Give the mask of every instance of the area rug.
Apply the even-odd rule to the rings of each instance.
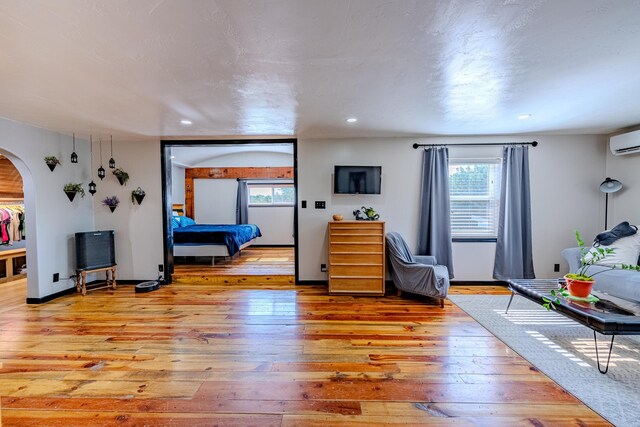
[[[556,382],[610,422],[617,426],[640,426],[640,336],[616,336],[608,374],[600,374],[596,366],[596,357],[592,330],[554,312],[549,312],[542,307],[520,296],[515,296],[508,314],[504,314],[509,300],[509,295],[450,295],[449,299],[507,345]],[[601,357],[607,354],[610,338],[598,335],[598,347]]]

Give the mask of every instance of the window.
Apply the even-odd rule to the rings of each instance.
[[[466,239],[464,238],[479,239],[496,238],[499,214],[500,198],[501,163],[499,159],[493,160],[466,160],[451,160],[449,166],[450,205],[451,213],[451,229],[453,238]]]
[[[293,206],[295,202],[294,188],[292,184],[249,184],[248,188],[249,192],[249,206]]]

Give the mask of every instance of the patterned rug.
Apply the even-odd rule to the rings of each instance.
[[[509,295],[450,295],[449,299],[507,345],[564,388],[616,426],[640,426],[640,336],[616,336],[608,374],[600,374],[596,367],[596,356],[592,330],[554,312],[547,312],[543,307],[516,295],[507,315],[505,311],[509,299]],[[598,334],[598,347],[601,357],[607,354],[610,338]]]

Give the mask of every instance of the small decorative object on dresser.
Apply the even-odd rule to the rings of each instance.
[[[356,220],[378,220],[380,216],[372,207],[367,207],[363,206],[359,209],[353,211],[353,215],[354,215]]]
[[[117,196],[113,195],[115,196],[107,197],[102,201],[102,205],[109,207],[109,208],[113,213],[115,210],[120,202]]]
[[[339,214],[335,214],[331,217],[333,217],[334,221],[342,221],[344,219],[343,215]]]

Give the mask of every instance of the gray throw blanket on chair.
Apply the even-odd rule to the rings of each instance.
[[[409,249],[403,238],[397,232],[389,232],[386,237],[391,267],[391,275],[394,283],[397,288],[406,292],[424,295],[436,298],[446,298],[449,286],[449,277],[447,267],[442,265],[436,265],[436,259],[432,256],[414,256]]]

